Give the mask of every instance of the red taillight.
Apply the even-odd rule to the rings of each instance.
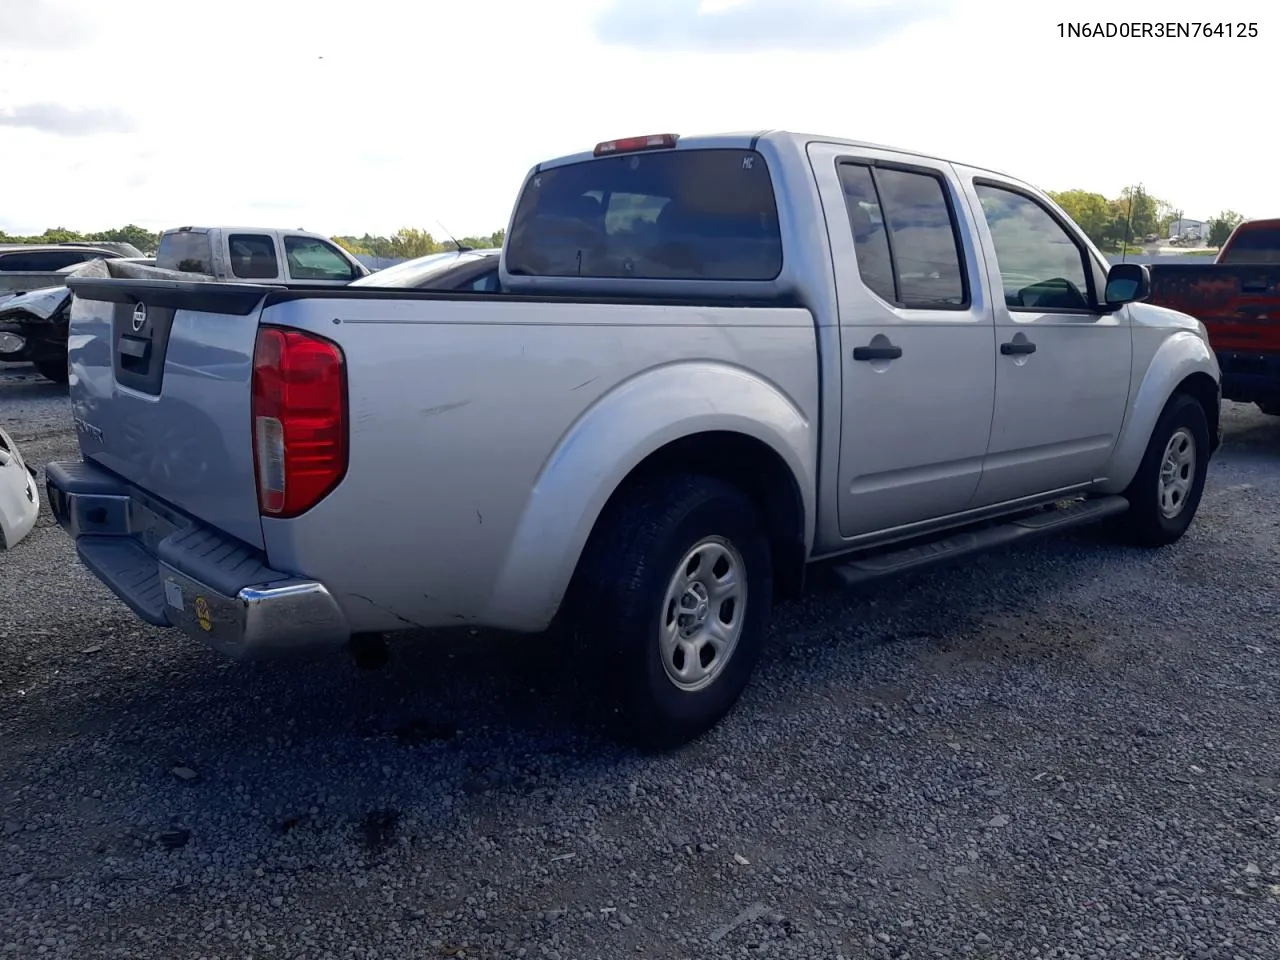
[[[678,134],[661,134],[627,138],[599,143],[593,151],[596,157],[615,154],[648,150],[674,148],[678,140]]]
[[[258,333],[254,352],[251,408],[255,465],[260,513],[283,518],[297,516],[314,506],[339,483],[346,471],[348,459],[348,430],[344,357],[339,347],[326,339],[299,331],[264,326]]]

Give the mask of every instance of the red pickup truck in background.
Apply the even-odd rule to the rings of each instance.
[[[1265,413],[1280,416],[1280,219],[1246,221],[1236,227],[1211,264],[1150,264],[1151,288],[1148,302],[1184,312],[1199,319],[1206,327],[1222,371],[1222,395],[1226,399],[1257,404]]]
[[[1211,264],[1151,264],[1151,293],[1147,301],[1191,315],[1204,324],[1222,370],[1222,397],[1245,403],[1257,403],[1262,411],[1280,417],[1280,219],[1272,220],[1250,220],[1236,227]]]

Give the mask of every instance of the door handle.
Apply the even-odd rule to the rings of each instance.
[[[1037,348],[1035,344],[1029,341],[1019,342],[1010,341],[1001,344],[1000,348],[1002,355],[1010,356],[1013,355],[1025,355],[1034,353]]]
[[[853,352],[853,360],[858,361],[889,360],[901,358],[903,352],[902,347],[891,345],[883,346],[860,346],[855,348]]]

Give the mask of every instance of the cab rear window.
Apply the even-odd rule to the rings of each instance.
[[[176,231],[162,235],[156,257],[156,267],[194,273],[210,274],[214,272],[210,237],[206,232],[184,231]]]
[[[1280,263],[1280,227],[1268,225],[1253,228],[1239,229],[1226,248],[1218,258],[1217,262],[1225,264],[1273,264]]]
[[[562,166],[535,174],[526,183],[516,209],[506,251],[508,272],[522,276],[741,281],[774,280],[782,268],[782,246],[775,193],[764,157],[756,151],[741,149],[700,149],[616,155]]]

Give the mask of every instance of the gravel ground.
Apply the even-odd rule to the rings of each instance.
[[[740,708],[709,736],[677,754],[650,758],[615,747],[585,722],[591,676],[569,670],[537,639],[465,634],[395,646],[395,670],[359,673],[342,657],[302,664],[233,665],[181,637],[140,624],[74,561],[72,546],[47,516],[0,567],[0,955],[151,958],[736,957],[1280,958],[1280,589],[1280,421],[1235,405],[1198,520],[1181,544],[1154,554],[1114,546],[1092,530],[854,592],[823,591],[780,611],[773,646]],[[64,391],[0,370],[0,418],[35,464],[74,454]]]

